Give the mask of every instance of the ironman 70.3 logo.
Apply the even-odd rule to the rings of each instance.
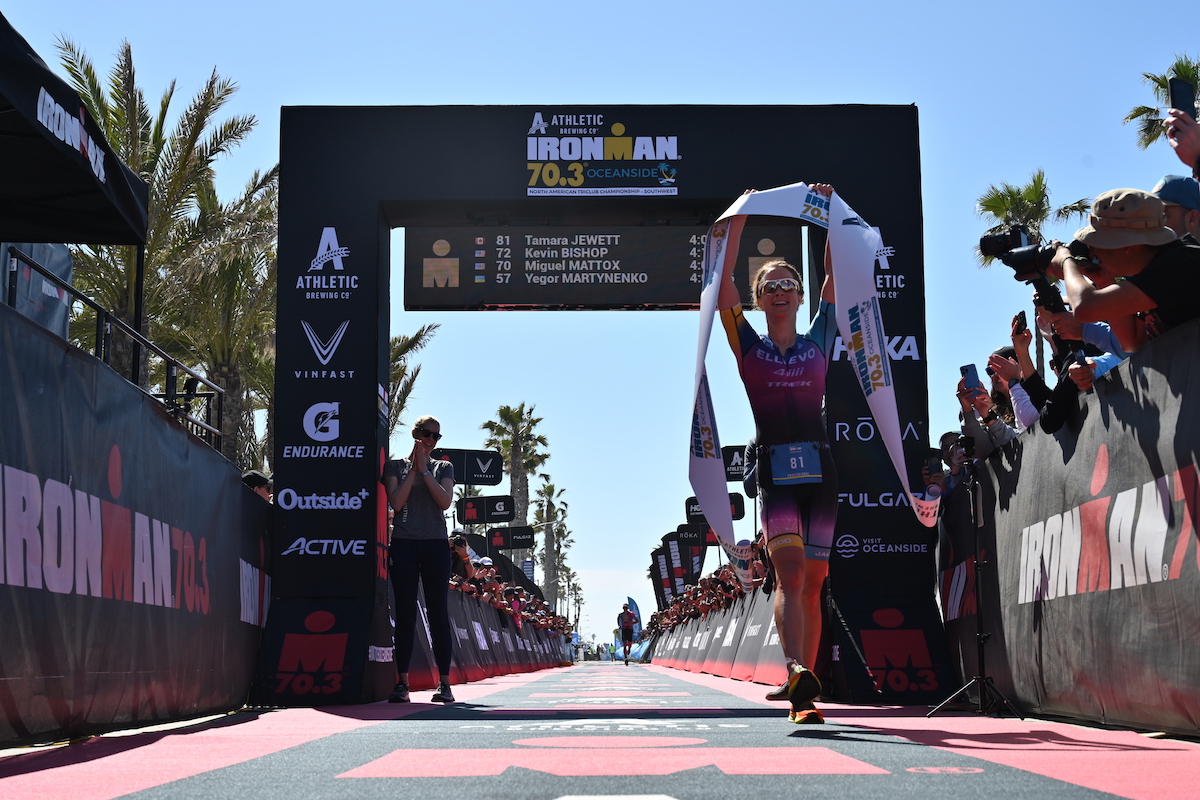
[[[526,137],[526,156],[529,173],[526,196],[562,196],[677,195],[678,169],[675,162],[679,161],[678,137],[654,131],[631,130],[624,122],[609,120],[601,113],[581,113],[534,112]]]

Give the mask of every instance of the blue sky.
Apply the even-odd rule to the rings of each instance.
[[[991,183],[1026,181],[1033,169],[1044,168],[1054,203],[1063,204],[1117,187],[1150,188],[1164,173],[1187,174],[1165,143],[1141,152],[1121,119],[1134,106],[1152,102],[1140,73],[1164,71],[1177,53],[1200,54],[1193,15],[1177,7],[1084,2],[794,4],[773,2],[610,2],[586,4],[444,2],[436,3],[237,3],[215,0],[197,6],[131,1],[117,5],[63,0],[5,9],[7,18],[53,68],[58,68],[54,42],[60,34],[79,44],[106,74],[122,39],[131,42],[139,81],[153,104],[171,79],[177,81],[177,110],[215,69],[241,86],[227,111],[258,116],[260,126],[245,145],[219,165],[219,191],[229,197],[257,170],[277,162],[279,108],[286,105],[587,104],[916,104],[920,113],[931,431],[956,427],[958,365],[983,362],[990,351],[1006,342],[1011,315],[1029,305],[1029,291],[1002,268],[978,270],[971,250],[986,225],[975,215],[974,201]],[[546,468],[567,497],[576,543],[569,558],[585,586],[584,631],[605,638],[627,593],[648,613],[655,603],[645,572],[651,547],[682,520],[687,495],[686,446],[697,319],[695,312],[542,312],[434,314],[402,311],[398,260],[394,263],[393,334],[436,321],[443,326],[420,360],[424,368],[411,410],[440,417],[448,446],[482,447],[480,425],[502,404],[535,403],[553,454]],[[709,368],[724,443],[743,443],[754,429],[731,358],[719,338],[710,349]],[[464,353],[479,362],[511,365],[483,382],[464,380]],[[914,202],[914,187],[879,186],[898,203]],[[402,232],[395,233],[394,259],[402,252]],[[836,180],[836,175],[812,175],[807,181]],[[1050,232],[1066,238],[1075,227]]]

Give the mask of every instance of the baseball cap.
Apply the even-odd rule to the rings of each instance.
[[[242,474],[242,482],[248,487],[253,489],[265,486],[272,486],[272,480],[262,472],[255,469],[251,469]]]
[[[1194,178],[1175,175],[1165,175],[1153,188],[1152,193],[1165,204],[1177,205],[1192,210],[1200,211],[1200,184]]]
[[[1175,232],[1166,226],[1162,200],[1150,193],[1135,189],[1115,189],[1101,194],[1093,203],[1088,226],[1075,232],[1075,238],[1089,246],[1104,249],[1113,249],[1136,245],[1149,245],[1154,246],[1168,244],[1177,238]]]

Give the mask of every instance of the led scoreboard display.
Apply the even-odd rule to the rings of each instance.
[[[698,304],[703,272],[703,257],[707,226],[537,226],[407,228],[405,235],[405,306],[416,310],[534,308],[695,308]],[[782,257],[800,264],[801,242],[800,225],[746,228],[739,267],[739,286],[744,289],[748,263]]]

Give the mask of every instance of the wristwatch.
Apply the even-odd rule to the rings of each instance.
[[[421,475],[428,476],[432,474],[430,470],[426,469]]]

